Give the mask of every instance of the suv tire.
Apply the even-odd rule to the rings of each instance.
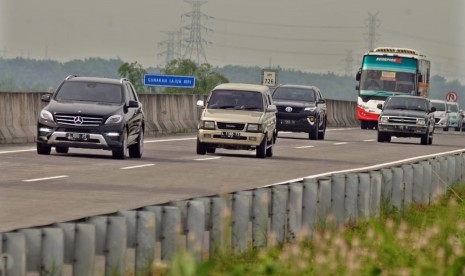
[[[197,139],[197,143],[196,150],[197,154],[201,155],[205,155],[207,152],[207,148],[205,144],[199,141],[198,137]]]
[[[266,157],[272,157],[273,155],[273,139],[269,144],[267,149],[266,150]]]
[[[310,128],[309,136],[309,140],[318,140],[319,127],[318,124],[319,123],[317,118],[315,116],[315,121],[314,126],[311,130]]]
[[[41,155],[49,155],[51,152],[51,146],[45,144],[39,143],[37,143],[37,153]]]
[[[207,147],[206,152],[212,154],[214,154],[216,152],[216,148],[214,147]]]
[[[128,153],[127,140],[128,140],[126,128],[123,132],[123,137],[122,146],[119,148],[112,151],[112,155],[113,159],[118,159],[123,160],[127,157]]]
[[[325,136],[326,124],[326,119],[324,119],[324,124],[323,122],[322,131],[321,129],[318,133],[318,139],[320,140],[324,140]]]
[[[144,131],[142,128],[137,139],[137,143],[130,146],[129,147],[129,156],[132,158],[141,158],[143,153],[143,145],[144,135]]]
[[[259,158],[265,158],[267,153],[267,136],[266,133],[262,141],[258,147],[256,149],[256,157]]]

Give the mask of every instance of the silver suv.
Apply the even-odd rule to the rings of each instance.
[[[272,157],[273,153],[273,144],[275,143],[277,134],[276,129],[276,107],[274,104],[268,87],[261,85],[249,84],[230,83],[218,85],[212,90],[205,103],[201,99],[196,104],[203,109],[198,126],[197,149],[197,154],[203,155],[207,153],[215,153],[216,148],[232,149],[239,150],[255,150],[258,158]]]

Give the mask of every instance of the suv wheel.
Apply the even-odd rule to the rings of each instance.
[[[261,158],[265,158],[267,153],[267,136],[266,133],[262,141],[258,147],[256,149],[256,157]]]
[[[318,133],[318,139],[320,140],[324,140],[325,136],[326,124],[326,119],[324,119],[324,122],[322,126],[322,131],[321,129]]]
[[[391,142],[391,138],[390,134],[383,132],[378,131],[377,136],[377,141],[380,142]]]
[[[207,147],[206,152],[212,154],[214,154],[216,152],[216,148],[214,147]]]
[[[141,158],[143,153],[143,145],[144,135],[144,131],[145,130],[141,129],[138,137],[137,140],[136,144],[129,146],[129,156],[132,158]]]
[[[128,154],[127,139],[127,132],[125,129],[123,132],[123,137],[122,146],[119,148],[112,151],[112,155],[113,159],[120,159],[122,160],[126,158]]]
[[[425,132],[425,134],[421,136],[421,144],[424,145],[429,145],[430,135],[428,131],[426,134]]]
[[[315,121],[314,126],[311,130],[310,128],[309,136],[309,139],[312,140],[317,140],[318,138],[319,127],[318,124],[318,120],[315,116]]]
[[[207,151],[207,148],[205,144],[199,141],[198,137],[197,140],[197,146],[196,148],[197,154],[201,155],[205,155]]]
[[[37,143],[37,153],[41,155],[49,155],[51,152],[51,146],[45,144],[39,143]]]
[[[69,147],[56,147],[55,150],[58,154],[59,153],[65,154],[69,152]]]

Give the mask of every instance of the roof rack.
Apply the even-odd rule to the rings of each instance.
[[[68,80],[72,78],[77,77],[77,75],[68,75],[65,80]]]
[[[420,54],[417,50],[406,48],[388,47],[378,47],[373,50],[373,52],[379,52],[396,53],[407,54],[420,55]]]
[[[126,78],[121,78],[120,81],[120,83],[123,83],[123,81],[130,81]]]

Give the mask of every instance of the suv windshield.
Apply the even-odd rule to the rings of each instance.
[[[118,104],[122,102],[122,95],[121,86],[113,84],[90,82],[65,82],[61,87],[57,93],[55,99],[58,101],[79,101],[94,102],[103,103]]]
[[[242,110],[259,111],[263,111],[263,105],[262,94],[258,92],[248,91],[222,90],[213,91],[209,100],[207,108],[212,109],[233,109]]]
[[[385,106],[385,109],[407,109],[412,110],[427,111],[428,109],[427,107],[427,103],[425,99],[417,98],[392,97],[389,101],[388,100]]]
[[[450,112],[458,112],[459,110],[458,111],[458,106],[455,104],[447,104],[448,110]]]
[[[437,102],[432,102],[432,106],[436,108],[436,111],[445,111],[445,105],[446,107],[445,103]]]
[[[314,102],[315,100],[315,91],[311,89],[306,89],[287,87],[277,87],[273,94],[273,99],[289,100],[293,100],[310,102]]]

